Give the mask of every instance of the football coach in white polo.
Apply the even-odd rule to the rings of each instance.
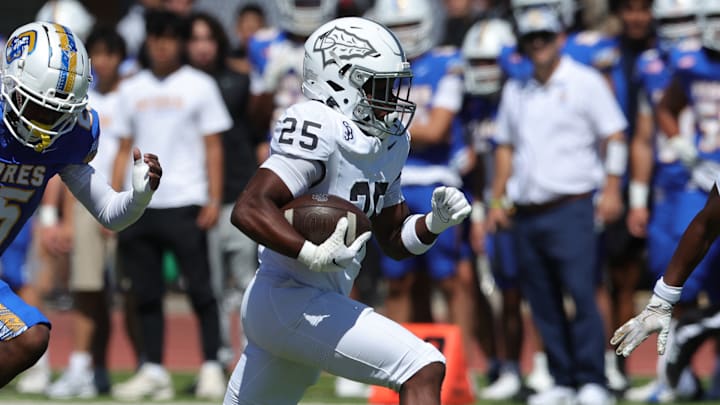
[[[618,217],[622,211],[621,180],[626,168],[627,148],[623,133],[627,123],[608,85],[601,74],[562,55],[564,36],[559,16],[553,8],[537,7],[524,11],[515,17],[521,51],[533,62],[533,76],[525,80],[510,79],[504,86],[497,122],[496,169],[488,218],[491,229],[507,226],[510,220],[509,213],[502,201],[508,196],[514,203],[513,227],[519,259],[521,288],[530,305],[534,319],[544,343],[555,387],[530,397],[527,403],[547,405],[575,403],[601,405],[614,403],[606,386],[604,368],[605,337],[603,323],[594,297],[598,280],[596,236],[594,228],[597,221],[608,222]],[[575,314],[568,318],[563,307],[563,293],[574,300]],[[511,175],[513,188],[505,189]]]

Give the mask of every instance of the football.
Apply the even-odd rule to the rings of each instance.
[[[363,211],[350,202],[335,195],[315,193],[303,195],[291,201],[282,208],[285,217],[294,228],[309,241],[318,245],[324,242],[333,232],[339,219],[346,216],[348,220],[348,228],[345,243],[349,246],[357,237],[365,232],[370,231],[372,226],[370,221]]]

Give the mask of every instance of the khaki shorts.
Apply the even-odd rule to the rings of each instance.
[[[101,226],[82,204],[76,202],[74,209],[74,235],[73,250],[71,256],[71,269],[69,287],[71,291],[95,292],[103,290],[105,280],[105,270],[109,267],[114,268],[116,242],[114,236],[106,237],[101,231]]]

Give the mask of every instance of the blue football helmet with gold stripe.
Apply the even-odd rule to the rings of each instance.
[[[11,134],[22,144],[42,153],[60,136],[72,130],[80,113],[87,108],[87,93],[91,78],[90,60],[83,44],[71,30],[63,25],[45,22],[33,22],[20,27],[11,34],[5,48],[2,64],[2,83],[3,121]]]

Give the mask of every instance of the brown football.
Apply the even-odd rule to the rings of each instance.
[[[348,228],[345,244],[349,245],[360,235],[365,232],[370,231],[372,226],[370,221],[363,211],[347,200],[334,195],[317,193],[303,195],[291,201],[281,208],[285,217],[296,230],[308,240],[316,244],[322,244],[333,232],[339,219],[345,216],[348,220]]]

